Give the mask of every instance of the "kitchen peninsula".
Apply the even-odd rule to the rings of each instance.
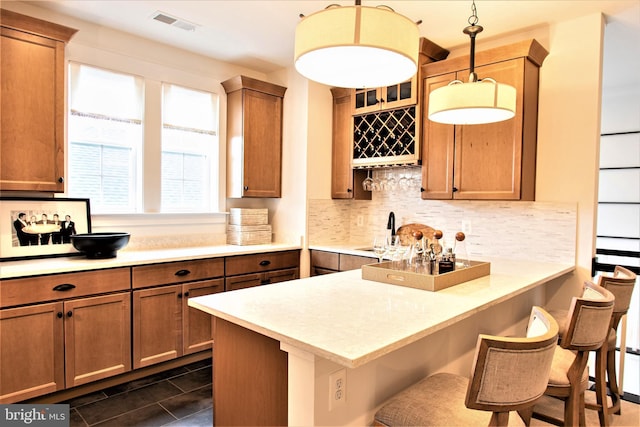
[[[468,375],[478,333],[522,335],[532,305],[542,305],[546,302],[545,283],[574,270],[574,265],[512,260],[491,259],[491,274],[438,292],[433,292],[363,280],[360,269],[227,293],[191,298],[188,304],[212,315],[214,332],[214,406],[215,425],[368,425],[378,407],[390,396],[426,375],[442,370]],[[345,368],[345,399],[339,402],[331,401],[329,388],[330,376]]]

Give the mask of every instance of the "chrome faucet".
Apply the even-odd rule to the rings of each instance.
[[[392,210],[389,214],[388,218],[387,229],[391,231],[391,236],[395,236],[396,235],[395,224],[395,215],[393,211]]]

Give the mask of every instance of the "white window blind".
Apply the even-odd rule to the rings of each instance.
[[[212,197],[211,182],[217,182],[216,156],[218,143],[217,135],[218,101],[216,94],[186,88],[172,84],[164,83],[163,92],[161,191],[161,208],[163,212],[205,212],[210,210]]]
[[[141,77],[111,71],[71,62],[70,66],[69,131],[69,193],[70,197],[90,198],[92,213],[133,213],[140,209],[141,164],[143,133],[143,100],[144,82]]]

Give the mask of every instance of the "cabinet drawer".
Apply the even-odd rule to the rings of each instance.
[[[126,268],[120,268],[82,272],[4,280],[0,282],[0,307],[7,307],[83,296],[125,290],[130,290],[130,269]]]
[[[345,271],[349,270],[360,269],[362,265],[368,264],[372,264],[376,262],[376,259],[362,256],[349,255],[341,254],[340,257],[340,271]]]
[[[132,272],[132,284],[133,288],[138,288],[177,283],[220,277],[224,276],[224,258],[212,258],[202,260],[184,261],[156,264],[143,266],[133,267]]]
[[[225,258],[225,266],[226,276],[274,270],[288,268],[299,267],[299,251],[294,250],[292,251],[274,252],[268,253],[244,255],[229,257]]]
[[[332,252],[329,252],[313,250],[311,252],[311,266],[338,271],[339,269],[339,260],[340,254]]]
[[[225,290],[229,291],[276,283],[299,278],[299,268],[286,269],[266,272],[241,275],[225,278]]]

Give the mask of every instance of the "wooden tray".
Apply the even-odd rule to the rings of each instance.
[[[490,262],[470,261],[470,266],[466,268],[461,268],[450,272],[437,275],[415,273],[414,271],[391,269],[391,262],[387,262],[365,265],[362,266],[362,278],[379,282],[431,291],[437,291],[490,274]]]

